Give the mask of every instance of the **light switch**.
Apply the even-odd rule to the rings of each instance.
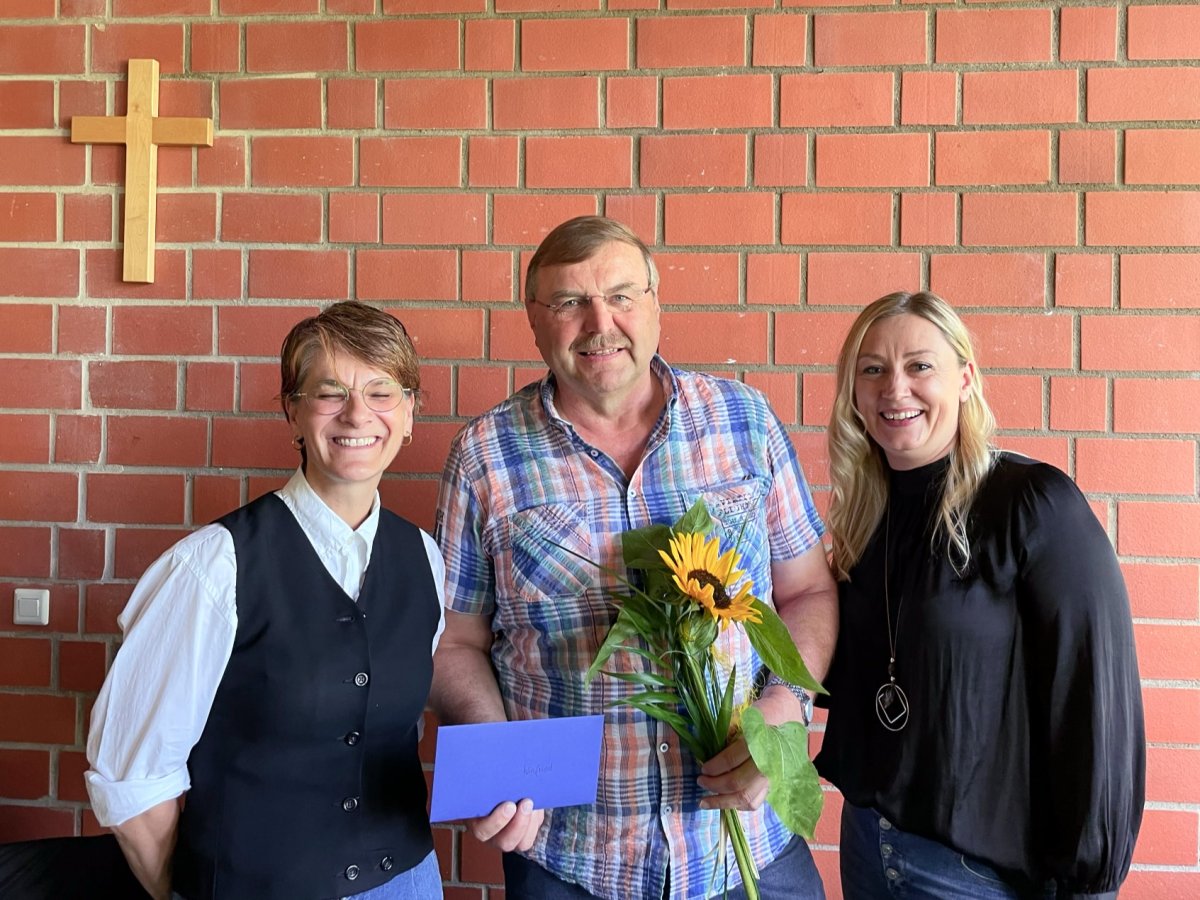
[[[49,591],[45,589],[19,589],[14,590],[13,624],[34,625],[47,625],[49,621]]]

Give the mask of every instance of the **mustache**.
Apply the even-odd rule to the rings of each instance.
[[[572,347],[573,351],[582,353],[589,352],[594,352],[611,349],[627,349],[630,345],[628,341],[622,338],[614,336],[593,336],[576,342]]]

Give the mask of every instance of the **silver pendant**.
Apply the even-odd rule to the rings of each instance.
[[[906,696],[902,689],[891,680],[881,686],[877,692],[876,699],[876,711],[881,724],[889,731],[898,732],[906,726],[909,713],[909,704]]]

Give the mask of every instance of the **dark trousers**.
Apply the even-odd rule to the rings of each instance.
[[[762,900],[825,900],[824,888],[807,844],[799,837],[794,837],[776,859],[761,871],[759,885]],[[515,853],[504,853],[503,858],[506,900],[598,900],[595,896],[577,885],[562,881],[537,864]],[[744,890],[740,886],[728,892],[728,900],[747,900]],[[635,898],[622,894],[630,900],[660,900],[660,898]],[[725,900],[724,895],[719,895],[713,900]]]

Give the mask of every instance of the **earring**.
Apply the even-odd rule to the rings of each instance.
[[[413,439],[412,432],[404,434],[402,441],[401,446],[405,447],[411,444]]]
[[[294,450],[299,451],[304,447],[304,438],[298,435],[294,435],[291,442],[291,445]]]

